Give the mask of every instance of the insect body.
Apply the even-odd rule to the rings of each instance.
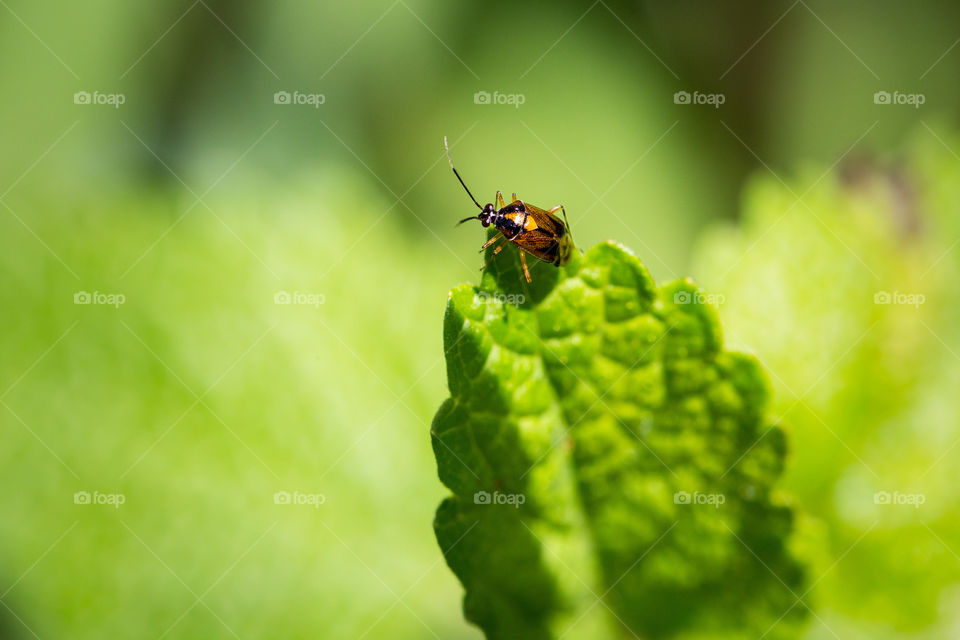
[[[444,142],[451,168],[463,187],[480,211],[478,215],[462,219],[459,224],[476,219],[485,227],[493,226],[499,231],[482,246],[483,251],[500,240],[492,255],[496,256],[509,241],[520,250],[521,263],[527,283],[532,282],[525,258],[526,254],[559,267],[568,263],[574,249],[574,245],[564,207],[560,204],[546,211],[517,199],[515,192],[510,204],[505,203],[500,190],[496,194],[497,207],[491,202],[482,207],[473,196],[454,167],[445,137]],[[553,214],[558,210],[563,213],[563,220]]]

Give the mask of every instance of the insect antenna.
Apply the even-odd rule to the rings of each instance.
[[[469,190],[454,166],[452,161],[446,135],[444,138],[444,144],[450,167],[469,196],[479,209],[483,210],[483,208]],[[461,223],[474,218],[472,217],[461,221]]]

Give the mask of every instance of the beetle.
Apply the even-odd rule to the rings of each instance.
[[[559,267],[568,264],[575,248],[563,204],[546,210],[519,200],[514,192],[511,204],[506,204],[500,191],[496,192],[495,200],[499,208],[492,203],[481,206],[454,167],[446,136],[444,144],[451,169],[475,205],[480,209],[480,214],[459,220],[458,225],[473,220],[479,220],[484,227],[494,226],[498,232],[481,247],[481,252],[502,239],[502,241],[492,252],[491,261],[509,241],[519,249],[522,267],[527,283],[532,282],[525,256],[529,254],[540,260]],[[554,214],[559,210],[564,215],[562,220]]]

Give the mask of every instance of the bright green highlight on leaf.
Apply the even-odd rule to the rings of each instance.
[[[524,281],[513,246],[494,260],[477,288],[464,284],[451,291],[445,319],[444,337],[450,394],[434,418],[432,433],[440,478],[453,493],[438,509],[434,528],[447,562],[465,587],[464,614],[491,638],[758,638],[794,637],[805,619],[803,566],[791,549],[795,514],[773,490],[786,454],[783,432],[768,422],[769,383],[755,358],[724,351],[717,316],[707,297],[688,280],[657,287],[640,261],[621,246],[604,242],[561,268],[531,262],[532,286]]]

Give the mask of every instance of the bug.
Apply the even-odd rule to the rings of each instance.
[[[499,241],[491,256],[490,261],[509,243],[513,243],[520,251],[520,258],[525,278],[528,283],[532,282],[526,260],[527,254],[558,267],[568,263],[575,248],[563,204],[546,210],[519,200],[514,192],[511,204],[506,204],[500,191],[496,192],[495,200],[498,207],[491,203],[481,206],[454,167],[446,137],[444,137],[444,144],[451,169],[475,205],[480,209],[480,214],[459,220],[458,225],[473,220],[479,220],[484,227],[494,226],[498,232],[481,247],[481,252]],[[562,220],[554,214],[559,210],[564,215]]]

